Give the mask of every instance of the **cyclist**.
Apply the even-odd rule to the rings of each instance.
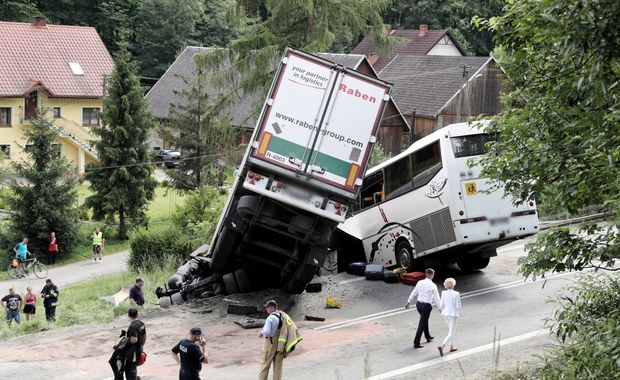
[[[21,277],[24,277],[27,272],[25,266],[25,261],[31,253],[27,249],[28,238],[24,238],[21,242],[17,243],[13,249],[15,253],[15,257],[18,261],[18,267],[21,267],[22,271]]]

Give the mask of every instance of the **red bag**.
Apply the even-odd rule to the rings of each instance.
[[[140,357],[139,357],[137,362],[137,366],[140,366],[144,364],[147,358],[147,356],[146,352],[142,352]]]
[[[403,281],[405,284],[412,285],[416,285],[419,281],[423,280],[427,277],[426,276],[424,272],[411,272],[403,275]]]

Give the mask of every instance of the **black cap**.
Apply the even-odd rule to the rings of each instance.
[[[190,329],[190,334],[197,335],[201,335],[202,333],[201,329],[198,327],[194,327]]]
[[[270,300],[268,301],[261,307],[265,308],[270,306],[277,307],[277,302],[274,300]]]

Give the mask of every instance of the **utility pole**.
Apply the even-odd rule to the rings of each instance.
[[[461,110],[463,98],[465,94],[464,95],[464,90],[467,85],[467,82],[469,78],[469,72],[470,66],[464,65],[463,68],[463,72],[462,76],[464,79],[462,87],[459,90],[459,95],[457,109],[456,121],[457,123],[461,121]]]

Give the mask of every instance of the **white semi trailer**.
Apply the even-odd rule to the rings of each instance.
[[[259,287],[278,286],[291,293],[301,293],[325,260],[329,241],[336,226],[343,221],[358,195],[385,108],[390,98],[391,86],[387,83],[304,52],[288,48],[283,56],[226,205],[223,210],[211,244],[201,252],[195,254],[169,281],[170,290],[181,289],[181,294],[209,289],[214,293],[244,292]]]

